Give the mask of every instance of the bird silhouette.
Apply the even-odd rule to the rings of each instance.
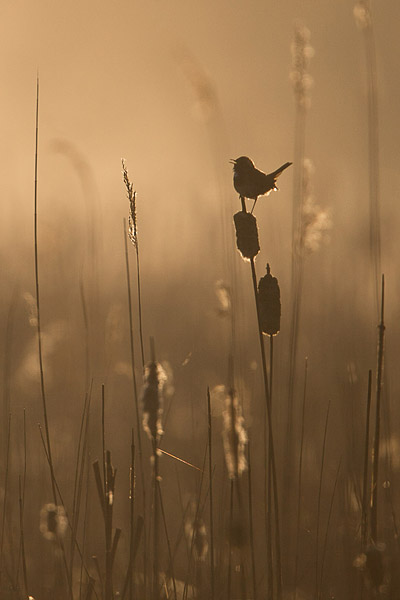
[[[256,168],[252,160],[245,156],[229,161],[233,164],[234,177],[233,178],[234,187],[241,197],[253,199],[254,203],[251,212],[252,214],[258,198],[260,195],[267,195],[272,191],[279,190],[276,186],[276,180],[282,172],[293,163],[287,162],[275,171],[269,174],[266,174]]]

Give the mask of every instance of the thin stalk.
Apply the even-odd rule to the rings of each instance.
[[[296,526],[296,539],[295,562],[294,587],[294,600],[297,598],[297,585],[298,573],[299,551],[300,529],[301,507],[302,475],[303,454],[304,446],[304,436],[305,416],[305,412],[307,389],[308,363],[308,357],[305,361],[304,384],[302,409],[301,424],[301,428],[300,449],[299,456],[298,479],[297,513]]]
[[[317,513],[316,536],[316,561],[315,568],[316,572],[315,577],[315,597],[319,599],[319,577],[318,579],[319,571],[319,542],[320,520],[322,490],[323,475],[325,463],[326,444],[327,436],[328,424],[330,409],[330,400],[329,400],[326,417],[325,424],[323,440],[320,475],[318,492]]]
[[[25,552],[24,531],[24,524],[23,520],[24,508],[24,497],[23,484],[21,484],[21,478],[19,475],[19,507],[20,529],[20,541],[22,564],[23,579],[24,585],[24,592],[26,597],[28,594],[28,581],[27,577],[26,556]]]
[[[274,588],[273,566],[272,533],[272,499],[271,495],[272,479],[272,471],[271,458],[272,454],[271,449],[271,440],[268,435],[268,463],[266,471],[267,471],[267,501],[266,505],[267,515],[267,555],[269,576],[268,579],[268,592],[271,598],[273,598]],[[270,378],[269,382],[270,388],[270,415],[272,420],[272,404],[273,382],[273,336],[269,336],[270,344],[270,357],[269,372]]]
[[[368,537],[367,519],[368,511],[368,497],[370,496],[368,493],[368,470],[369,448],[370,424],[370,413],[372,393],[372,371],[369,369],[368,380],[367,405],[366,418],[365,443],[364,444],[364,457],[363,480],[362,509],[361,538],[361,548],[362,552],[366,548]]]
[[[159,465],[157,447],[157,442],[154,438],[153,443],[153,571],[152,594],[153,600],[159,600],[159,504],[158,489]]]
[[[215,589],[214,570],[214,531],[213,508],[213,484],[212,461],[212,429],[211,408],[210,391],[208,386],[207,391],[207,399],[208,421],[208,459],[209,481],[209,508],[210,530],[210,571],[211,593],[211,600],[214,600]]]
[[[157,479],[157,483],[160,505],[161,511],[166,539],[169,559],[169,568],[171,579],[172,579],[174,595],[174,599],[177,600],[177,592],[173,566],[173,556],[171,550],[170,538],[169,538],[166,519],[164,507],[161,490],[160,483]]]
[[[232,576],[231,570],[232,554],[232,544],[231,540],[232,536],[231,534],[233,526],[233,479],[230,482],[230,492],[229,527],[229,540],[228,563],[228,585],[227,600],[231,600]]]
[[[375,428],[374,451],[373,466],[372,489],[371,524],[371,537],[376,545],[377,539],[378,533],[377,529],[378,523],[378,485],[379,463],[380,437],[380,424],[381,402],[381,395],[383,368],[384,336],[385,325],[384,324],[384,275],[382,275],[381,302],[381,318],[379,326],[378,356],[377,375],[376,402],[376,415]]]
[[[137,283],[138,305],[139,331],[142,362],[143,368],[145,361],[144,356],[143,329],[142,328],[142,309],[141,292],[140,269],[139,252],[138,243],[138,239],[135,246],[136,255],[137,275]]]
[[[253,591],[253,600],[257,600],[256,572],[255,550],[254,535],[253,503],[252,488],[252,478],[251,463],[250,442],[248,442],[248,499],[249,521],[250,548],[251,552],[252,577]]]
[[[3,565],[4,555],[4,540],[5,522],[7,505],[8,495],[9,468],[10,448],[11,421],[11,415],[9,413],[8,418],[7,445],[6,460],[4,482],[4,495],[2,517],[1,531],[0,550],[0,590],[1,588],[3,571],[4,569]]]
[[[130,505],[130,545],[129,568],[129,600],[133,600],[133,576],[134,538],[134,519],[135,497],[135,455],[134,432],[132,427],[131,436],[131,455],[130,478],[130,491],[129,495]]]
[[[85,457],[84,438],[84,434],[87,433],[87,426],[85,429],[85,421],[87,417],[88,403],[88,394],[86,394],[82,413],[78,444],[75,471],[73,497],[73,502],[71,520],[71,533],[70,556],[70,573],[72,578],[75,545],[75,542],[79,519],[80,498],[81,492],[82,473]]]
[[[40,382],[44,419],[46,440],[49,463],[54,504],[57,505],[57,501],[56,490],[54,482],[54,469],[51,450],[50,435],[48,422],[47,407],[45,389],[43,364],[42,341],[40,303],[39,284],[39,271],[38,248],[38,146],[39,124],[39,77],[37,77],[36,94],[36,108],[35,131],[35,155],[34,178],[34,252],[35,274],[36,303],[37,313],[38,352],[39,358]]]
[[[142,492],[142,507],[144,523],[143,548],[143,571],[145,596],[147,593],[147,536],[146,532],[147,514],[146,489],[144,471],[142,447],[141,430],[139,411],[139,406],[135,368],[135,360],[133,330],[132,299],[129,258],[126,228],[126,221],[124,218],[124,239],[125,255],[126,277],[128,300],[129,328],[130,349],[132,378],[133,382],[134,400],[137,434],[140,473]],[[142,367],[144,363],[144,358],[142,353]]]
[[[20,560],[21,558],[22,564],[23,576],[26,596],[28,592],[27,574],[26,561],[23,520],[24,520],[25,491],[26,485],[27,457],[26,421],[26,411],[24,407],[23,416],[23,457],[24,455],[22,483],[21,482],[21,478],[19,475],[19,497],[20,519],[20,544],[18,565],[17,574],[17,582],[19,577]]]
[[[326,529],[324,540],[322,558],[321,563],[321,567],[320,584],[319,589],[318,600],[322,599],[321,598],[322,588],[324,569],[325,560],[327,547],[329,528],[330,524],[334,499],[337,485],[341,464],[341,459],[340,459],[335,478],[334,485],[332,493]]]

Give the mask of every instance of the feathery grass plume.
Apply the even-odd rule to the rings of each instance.
[[[231,307],[232,303],[231,298],[231,291],[229,286],[222,280],[218,280],[215,284],[215,292],[218,300],[218,304],[217,313],[220,317],[225,317],[231,315]]]
[[[353,9],[353,15],[357,26],[361,29],[365,29],[371,26],[372,22],[371,14],[369,4],[366,0],[359,0],[355,5]]]
[[[203,520],[199,514],[198,506],[196,502],[192,501],[186,514],[184,528],[189,547],[189,550],[193,546],[195,558],[200,561],[204,562],[208,552],[208,544],[206,527]]]
[[[237,247],[244,260],[250,260],[256,257],[260,250],[257,222],[255,217],[251,214],[244,211],[240,211],[234,215],[234,220],[236,232],[236,239]]]
[[[310,90],[313,85],[313,79],[308,72],[310,60],[314,55],[314,50],[310,44],[310,31],[302,24],[298,23],[295,28],[294,40],[291,47],[292,57],[292,70],[290,73],[290,79],[292,83],[295,96],[298,107],[305,110],[309,108],[311,103],[310,94]]]
[[[301,243],[305,250],[312,252],[318,250],[325,234],[330,230],[332,226],[331,216],[329,210],[324,210],[316,203],[312,193],[312,177],[314,170],[314,166],[311,160],[305,158],[303,162],[303,193],[302,216],[302,236]]]
[[[155,442],[159,440],[163,434],[163,429],[161,420],[163,411],[163,389],[167,379],[166,374],[161,364],[155,361],[151,361],[145,365],[144,372],[144,385],[142,391],[143,417],[143,428],[150,440]]]
[[[127,191],[127,196],[130,204],[128,222],[128,234],[131,241],[134,247],[138,246],[137,245],[137,227],[136,204],[136,192],[133,188],[133,183],[130,182],[127,169],[126,164],[124,159],[121,159],[124,183]]]
[[[247,434],[244,425],[244,420],[240,403],[233,389],[225,390],[225,408],[223,412],[223,441],[225,457],[229,478],[233,480],[241,476],[247,469],[247,460],[245,454],[245,447],[247,443]]]
[[[49,503],[44,505],[40,512],[40,531],[44,538],[48,540],[55,540],[63,537],[67,529],[68,523],[67,517],[63,506],[57,506],[53,503]]]
[[[270,336],[277,335],[280,330],[281,307],[280,296],[280,290],[277,278],[272,276],[270,272],[270,266],[267,262],[267,274],[260,279],[258,286],[258,298],[260,321],[262,332]]]

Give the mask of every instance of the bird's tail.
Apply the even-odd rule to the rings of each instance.
[[[282,165],[282,166],[272,173],[271,174],[274,179],[274,180],[278,178],[281,173],[287,168],[293,164],[290,162],[286,162],[286,163]]]

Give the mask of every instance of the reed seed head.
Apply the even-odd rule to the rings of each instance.
[[[257,222],[255,217],[251,213],[240,211],[234,215],[234,220],[236,232],[236,239],[237,247],[243,258],[246,260],[254,259],[260,251]]]
[[[295,26],[294,40],[291,47],[292,53],[292,70],[290,74],[290,79],[292,83],[295,98],[298,108],[305,110],[309,108],[311,103],[310,92],[313,85],[313,79],[308,72],[309,64],[311,59],[314,55],[314,50],[310,44],[310,31],[304,25],[298,24]]]
[[[280,330],[281,308],[279,284],[277,278],[273,277],[270,272],[270,265],[267,263],[267,274],[260,279],[258,286],[258,303],[261,329],[263,333],[270,336],[277,335]]]
[[[218,301],[218,305],[217,312],[220,317],[225,317],[230,315],[231,311],[231,294],[229,286],[222,280],[218,280],[215,284],[215,291]]]
[[[225,399],[225,408],[223,412],[223,441],[225,457],[228,473],[230,479],[235,479],[241,476],[247,469],[247,462],[245,454],[245,448],[247,441],[247,434],[244,425],[244,419],[242,415],[242,409],[234,390],[231,389],[226,392]]]
[[[143,415],[143,427],[150,440],[155,442],[159,440],[163,434],[162,422],[163,404],[163,390],[166,380],[166,374],[161,364],[155,361],[151,361],[145,365],[144,372],[144,385],[142,391]]]

